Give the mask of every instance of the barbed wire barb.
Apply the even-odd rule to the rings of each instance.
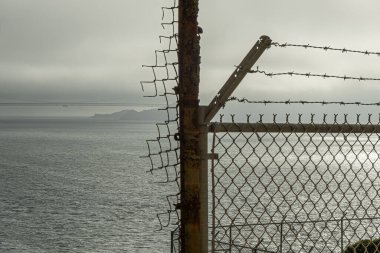
[[[269,77],[280,76],[291,76],[291,77],[295,76],[314,77],[320,77],[325,79],[328,78],[343,79],[344,81],[348,80],[367,81],[380,81],[380,78],[362,77],[363,76],[357,77],[350,76],[344,75],[342,76],[338,75],[334,75],[323,73],[325,74],[313,74],[309,72],[307,73],[301,73],[293,71],[281,72],[268,72],[264,70],[260,70],[258,66],[255,70],[251,70],[247,72],[250,73],[257,73],[262,74]]]
[[[380,106],[380,102],[367,103],[363,102],[354,102],[334,101],[316,101],[296,100],[283,100],[279,101],[265,100],[250,100],[246,98],[230,97],[227,101],[227,102],[234,101],[242,103],[257,104],[262,104],[266,105],[271,104],[284,104],[288,105],[293,104],[299,104],[303,105],[307,104],[311,104],[332,105],[337,105],[344,106],[348,105],[365,106]]]
[[[373,55],[380,56],[380,52],[365,50],[357,50],[342,48],[337,48],[329,46],[318,46],[307,44],[300,44],[284,43],[272,42],[271,45],[277,47],[283,48],[292,47],[297,47],[307,49],[317,49],[325,51],[335,51],[343,53],[353,53],[365,55],[370,56],[368,55]]]

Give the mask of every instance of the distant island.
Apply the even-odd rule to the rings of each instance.
[[[109,114],[96,114],[91,117],[91,118],[104,119],[111,119],[126,120],[147,121],[163,121],[167,120],[167,116],[166,111],[162,110],[155,109],[151,109],[149,110],[138,111],[134,110],[124,110],[117,112]]]

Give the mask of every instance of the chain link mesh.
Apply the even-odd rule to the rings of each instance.
[[[213,252],[368,252],[366,251],[352,251],[364,246],[365,242],[353,243],[366,239],[371,240],[380,237],[380,162],[379,158],[380,148],[379,137],[380,129],[379,122],[373,123],[370,116],[361,122],[358,115],[356,123],[349,125],[345,114],[340,124],[336,114],[333,118],[324,116],[322,124],[317,124],[313,121],[305,124],[300,121],[296,124],[284,123],[263,124],[263,122],[242,124],[236,123],[212,123],[210,130],[213,134],[212,153],[217,154],[219,159],[212,161],[212,238]],[[308,131],[311,127],[316,131]]]
[[[159,109],[157,113],[163,113],[163,121],[156,124],[157,130],[157,137],[153,139],[147,140],[148,152],[147,158],[150,160],[150,167],[149,172],[157,174],[161,172],[157,178],[167,185],[163,189],[164,192],[170,192],[167,196],[167,209],[157,215],[161,229],[164,227],[170,227],[174,231],[178,231],[179,215],[177,211],[176,206],[179,201],[180,188],[179,171],[179,141],[174,137],[178,132],[179,126],[178,97],[174,90],[178,85],[178,67],[177,44],[177,13],[178,5],[177,0],[168,0],[168,7],[162,7],[162,20],[163,34],[159,36],[162,47],[162,49],[155,51],[155,63],[151,65],[144,65],[143,67],[150,69],[153,76],[153,80],[140,82],[146,97],[159,100],[163,107]],[[178,232],[172,232],[172,250],[177,248],[173,244],[178,242]]]

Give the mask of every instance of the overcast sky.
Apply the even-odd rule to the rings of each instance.
[[[172,0],[0,0],[0,102],[53,102],[57,101],[96,102],[127,102],[150,103],[143,99],[139,81],[151,78],[140,66],[154,63],[154,49],[160,49],[158,37],[161,33],[161,6],[171,5]],[[201,93],[202,103],[207,103],[260,36],[266,34],[278,42],[302,43],[325,46],[380,51],[379,14],[380,4],[378,0],[359,1],[355,0],[320,0],[316,1],[296,0],[281,1],[229,0],[200,0],[199,22],[204,31],[201,42]],[[268,78],[258,75],[249,75],[234,94],[252,99],[339,99],[369,101],[379,101],[380,82],[362,82],[281,77],[277,78]],[[263,69],[276,72],[293,71],[372,77],[379,78],[380,57],[296,49],[272,48],[264,53],[258,64]]]

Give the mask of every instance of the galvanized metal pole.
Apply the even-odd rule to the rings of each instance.
[[[201,127],[199,113],[199,92],[200,52],[197,16],[198,18],[198,0],[179,0],[178,29],[178,47],[179,69],[179,85],[177,90],[179,97],[180,128],[179,132],[180,140],[180,166],[181,188],[180,208],[181,212],[180,229],[181,253],[207,253],[207,246],[204,242],[207,238],[202,223],[204,223],[204,216],[202,219],[202,207],[204,207],[202,190],[202,150],[204,144],[201,140]]]

